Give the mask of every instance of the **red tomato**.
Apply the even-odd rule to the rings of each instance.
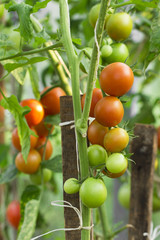
[[[15,148],[19,151],[21,151],[20,139],[18,134],[18,130],[19,129],[15,128],[12,133],[12,143]],[[30,136],[30,149],[32,149],[36,146],[38,139],[38,137],[31,135]],[[36,134],[38,133],[33,129],[32,129],[35,133]]]
[[[36,147],[38,152],[40,153],[41,157],[43,157],[44,147],[45,141],[46,143],[46,138],[44,137],[40,138],[39,137]],[[45,154],[45,160],[47,160],[51,157],[53,150],[53,148],[50,140],[47,141],[47,142]]]
[[[48,136],[49,132],[52,133],[54,129],[54,126],[50,125],[52,124],[46,123],[45,124],[44,118],[39,124],[34,127],[35,128],[37,133],[39,137],[44,137]],[[52,128],[50,132],[50,130],[51,126]]]
[[[104,126],[108,127],[112,127],[115,126],[120,123],[123,118],[124,113],[124,109],[122,104],[120,100],[118,98],[111,96],[107,96],[103,98],[96,104],[94,113],[97,121]]]
[[[100,124],[95,120],[89,125],[87,134],[88,136],[88,140],[89,140],[91,144],[97,144],[103,146],[104,137],[107,132],[109,131],[108,127],[105,127]]]
[[[11,226],[12,226],[16,229],[18,229],[19,224],[21,216],[20,213],[20,203],[17,201],[13,201],[8,205],[6,213],[6,217]]]
[[[18,170],[24,173],[31,174],[35,173],[36,172],[37,172],[41,162],[41,156],[39,152],[37,150],[33,149],[29,152],[27,159],[27,162],[25,163],[24,159],[21,152],[18,153],[15,160],[15,164]]]
[[[132,86],[133,84],[134,79],[134,75],[133,72],[129,66],[124,63],[119,62],[115,62],[108,65],[102,70],[100,77],[100,84],[103,91],[108,94],[112,96],[121,96],[128,92]]]
[[[21,107],[27,106],[31,108],[31,111],[27,114],[25,116],[27,122],[30,127],[39,124],[42,120],[44,116],[44,110],[42,105],[38,100],[34,99],[28,99],[21,101],[20,105],[23,106]]]
[[[41,102],[44,107],[45,111],[45,114],[48,115],[54,115],[60,113],[60,98],[61,96],[65,96],[67,94],[59,87],[57,87],[52,89],[48,92],[41,98]],[[41,93],[41,95],[47,90],[51,87],[46,87],[46,89],[45,87]]]
[[[91,103],[89,116],[92,117],[94,117],[94,109],[98,101],[103,98],[102,92],[101,89],[97,88],[94,88],[93,90]],[[82,111],[84,107],[86,94],[84,94],[81,99]]]

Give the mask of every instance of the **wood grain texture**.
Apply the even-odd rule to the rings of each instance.
[[[136,138],[134,138],[131,144],[131,151],[133,154],[132,158],[136,164],[132,163],[131,176],[131,195],[130,210],[129,223],[133,225],[135,229],[129,229],[129,240],[147,240],[148,238],[147,236],[143,236],[143,232],[149,232],[150,228],[152,213],[152,200],[153,184],[154,166],[157,150],[157,135],[156,131],[154,127],[150,125],[136,124],[134,131]]]

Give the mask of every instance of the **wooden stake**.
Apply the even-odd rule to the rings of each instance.
[[[130,210],[129,223],[133,225],[134,229],[129,228],[129,240],[147,240],[148,238],[147,236],[143,236],[143,233],[147,232],[148,234],[150,231],[151,220],[152,214],[152,200],[153,184],[154,166],[157,150],[157,136],[156,131],[154,127],[150,125],[136,124],[134,131],[136,138],[134,138],[131,144],[131,152],[135,154],[132,157],[135,163],[136,164],[132,163],[131,176],[131,195]]]
[[[63,183],[69,178],[73,177],[78,179],[77,163],[76,148],[75,130],[74,128],[70,128],[74,123],[67,125],[61,127],[62,141],[62,154],[63,176]],[[64,122],[74,120],[73,111],[72,97],[70,96],[64,96],[60,98],[60,106],[61,111],[60,112],[61,122]],[[64,208],[65,228],[75,228],[79,226],[80,225],[78,216],[77,215],[73,209],[68,208]],[[69,202],[75,207],[79,209],[80,209],[79,193],[69,195],[64,192],[64,200]],[[79,231],[71,231],[67,232],[66,230],[65,235],[65,239],[68,240],[80,240],[81,238],[81,232]]]

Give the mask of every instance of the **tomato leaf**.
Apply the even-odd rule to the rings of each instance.
[[[37,70],[37,68],[33,65],[31,66],[30,66],[28,70],[29,70],[30,79],[32,87],[33,92],[36,99],[40,99],[39,84],[39,76]]]
[[[55,172],[62,172],[62,156],[60,155],[58,155],[56,156],[50,160],[47,161],[43,161],[41,164],[42,168],[47,168]]]
[[[46,8],[48,3],[52,0],[45,0],[41,2],[40,1],[36,1],[36,2],[33,8],[33,12],[37,12],[38,10],[42,8]]]
[[[27,160],[27,158],[30,148],[30,139],[31,131],[24,117],[24,115],[31,110],[27,107],[21,107],[16,97],[17,96],[12,95],[9,97],[5,97],[0,101],[0,105],[2,105],[5,109],[9,110],[14,117],[16,124],[18,128],[18,133],[20,138],[20,142],[22,147],[22,154],[25,161]]]
[[[0,180],[0,184],[2,184],[10,182],[14,179],[16,178],[18,171],[15,165],[13,164],[14,165],[9,165],[7,169],[2,174],[1,172]]]
[[[53,125],[59,125],[61,121],[60,120],[60,114],[57,114],[52,116],[48,116],[45,118],[45,122],[48,123],[52,124]]]

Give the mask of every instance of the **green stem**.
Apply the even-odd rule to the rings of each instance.
[[[48,53],[53,63],[61,81],[61,86],[67,94],[68,95],[72,95],[72,91],[70,86],[68,82],[68,78],[67,78],[62,66],[62,61],[59,60],[59,56],[58,52],[53,50],[52,45],[52,41],[44,43],[44,44],[48,49]],[[31,20],[33,24],[34,28],[36,32],[40,32],[42,29],[42,27],[38,20],[32,15],[31,16]],[[65,69],[68,69],[66,68],[68,67],[64,66]],[[65,65],[64,62],[63,65]]]
[[[87,131],[87,124],[89,113],[91,102],[92,97],[92,93],[95,81],[96,81],[96,77],[98,68],[99,60],[100,48],[102,37],[105,21],[106,12],[108,7],[110,3],[110,0],[102,0],[101,3],[100,13],[99,16],[96,29],[95,38],[96,38],[94,44],[91,60],[88,78],[87,85],[85,103],[82,117],[80,120],[78,124],[79,131],[83,134],[85,134]]]
[[[73,46],[72,41],[70,30],[69,14],[68,5],[66,0],[60,0],[60,13],[61,27],[63,44],[66,51],[70,68],[73,98],[73,106],[74,112],[75,128],[77,123],[78,119],[80,119],[82,115],[81,108],[80,94],[79,75],[79,60],[76,54],[75,53]],[[83,138],[81,134],[77,131],[76,127],[76,132],[78,145],[79,155],[80,165],[81,175],[81,179],[83,179],[89,175],[89,169],[87,155],[87,143],[86,138]],[[83,226],[90,226],[90,223],[91,213],[90,209],[86,207],[82,204],[82,212]],[[81,239],[85,240],[89,240],[90,238],[90,230],[86,230],[82,229],[81,234]]]
[[[112,4],[111,7],[116,8],[117,8],[128,5],[133,4],[132,0],[131,1],[123,2],[125,3],[116,4]]]

